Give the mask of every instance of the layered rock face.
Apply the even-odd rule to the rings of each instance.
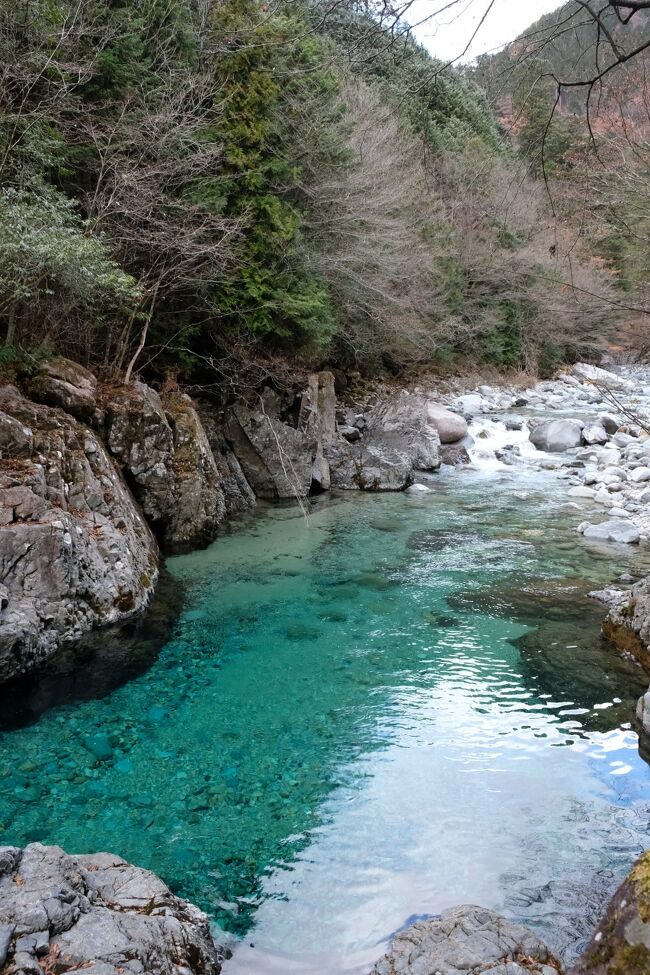
[[[237,404],[229,410],[226,420],[225,432],[245,476],[256,496],[264,498],[281,498],[303,497],[315,490],[328,490],[331,485],[329,465],[325,455],[328,445],[337,438],[336,427],[334,378],[328,371],[308,376],[306,389],[300,393],[287,393],[284,397],[270,389],[266,389],[253,405]]]
[[[477,975],[488,971],[492,975],[558,975],[562,968],[539,938],[526,928],[505,919],[491,910],[469,905],[446,910],[437,918],[418,922],[396,935],[390,950],[375,966],[370,975]]]
[[[206,915],[191,904],[174,896],[154,874],[132,866],[115,856],[105,853],[70,857],[62,849],[34,843],[24,848],[0,847],[0,969],[8,975],[37,975],[72,972],[87,975],[145,975],[218,975],[221,969]]]
[[[51,406],[60,407],[77,419],[92,424],[99,425],[102,415],[97,403],[97,381],[94,375],[80,365],[62,357],[58,357],[41,363],[35,374],[28,382],[28,391],[30,398],[37,402]]]
[[[54,653],[62,643],[75,640],[92,628],[118,622],[146,608],[158,576],[157,546],[150,530],[96,433],[62,410],[36,404],[24,398],[14,386],[0,387],[0,681],[27,671]]]
[[[570,975],[646,975],[650,970],[650,854],[646,854],[639,859],[626,879],[614,895],[599,926],[580,959]]]
[[[190,398],[177,391],[163,398],[144,383],[136,382],[119,388],[106,399],[106,440],[111,453],[118,459],[148,521],[166,550],[174,551],[198,546],[212,540],[226,516],[226,504],[219,471],[203,427]]]
[[[646,577],[634,585],[628,593],[616,592],[617,598],[610,600],[610,609],[603,626],[603,632],[620,649],[631,654],[641,663],[646,670],[650,671],[650,578]],[[638,714],[646,731],[650,734],[650,712],[644,704],[649,694],[640,700]]]

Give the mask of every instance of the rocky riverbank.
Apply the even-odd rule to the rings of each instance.
[[[147,605],[156,583],[161,554],[209,543],[231,518],[254,507],[257,498],[290,498],[330,490],[434,490],[436,471],[445,463],[471,474],[471,466],[550,470],[566,484],[566,503],[585,545],[600,547],[645,543],[650,536],[647,500],[650,495],[650,374],[639,368],[607,373],[582,364],[557,379],[527,388],[516,386],[441,387],[427,383],[337,402],[333,375],[321,372],[283,392],[268,388],[261,396],[232,403],[191,399],[178,389],[156,391],[141,383],[102,389],[91,374],[64,360],[48,363],[24,386],[0,388],[0,581],[0,677],[24,673],[87,632],[137,615]],[[208,972],[219,970],[204,916],[174,896],[154,877],[106,854],[77,858],[35,845],[24,850],[4,849],[0,882],[0,955],[8,972],[83,971],[112,975],[117,971]],[[486,910],[459,908],[400,934],[391,953],[376,967],[374,975],[485,970],[517,975],[525,971],[548,975],[561,969],[536,937]],[[607,635],[646,666],[650,629],[650,584],[628,577],[596,596],[608,604]],[[628,894],[595,936],[594,945],[622,934],[635,959],[647,941],[645,927],[627,923]],[[626,969],[602,966],[622,956],[615,949],[578,969],[580,975],[626,975]],[[650,726],[650,691],[639,704],[639,721]],[[645,883],[637,869],[627,884]],[[124,902],[123,891],[145,891]]]
[[[206,399],[195,402],[177,388],[156,391],[142,383],[102,388],[91,373],[66,359],[47,361],[22,387],[0,386],[0,682],[30,671],[65,646],[69,646],[90,631],[128,620],[147,607],[158,578],[160,553],[188,550],[211,542],[230,519],[254,507],[258,498],[298,498],[328,490],[400,491],[412,484],[418,471],[436,471],[441,465],[441,429],[445,442],[463,437],[467,428],[464,419],[433,404],[431,395],[398,392],[361,414],[338,407],[332,373],[320,372],[281,392],[268,387],[259,395],[229,403]]]
[[[50,975],[71,972],[87,975],[145,975],[217,975],[221,971],[220,956],[211,936],[208,917],[188,902],[174,896],[159,878],[108,853],[72,857],[60,849],[35,843],[25,848],[0,847],[0,971],[9,975]]]

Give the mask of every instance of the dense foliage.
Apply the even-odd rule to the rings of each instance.
[[[469,77],[442,67],[408,38],[388,38],[350,2],[327,11],[318,4],[278,3],[273,7],[247,0],[26,0],[0,11],[0,311],[6,339],[2,360],[28,364],[29,357],[50,348],[76,355],[107,373],[130,376],[134,370],[199,376],[206,364],[231,377],[244,374],[249,363],[278,359],[396,369],[411,362],[479,360],[514,368],[553,364],[597,344],[610,316],[600,297],[576,303],[570,286],[578,276],[600,275],[598,287],[584,289],[602,297],[609,285],[605,269],[573,247],[570,271],[550,233],[541,185],[527,179],[524,206],[511,190],[517,167],[479,87]]]

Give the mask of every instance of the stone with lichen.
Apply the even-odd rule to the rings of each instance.
[[[572,971],[571,975],[648,975],[650,971],[650,853],[646,853],[637,861],[629,875],[613,896],[603,918],[581,958]]]

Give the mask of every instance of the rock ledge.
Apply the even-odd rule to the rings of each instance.
[[[174,896],[154,874],[135,867],[108,853],[69,856],[61,848],[33,843],[24,849],[0,846],[0,971],[5,975],[39,975],[46,973],[77,973],[89,975],[218,975],[221,969],[206,915],[189,903]]]
[[[556,975],[563,971],[562,967],[536,935],[526,928],[510,921],[490,910],[472,905],[464,905],[444,911],[438,918],[417,922],[407,929],[397,934],[390,951],[377,964],[370,975],[458,975],[488,972],[493,975]]]

